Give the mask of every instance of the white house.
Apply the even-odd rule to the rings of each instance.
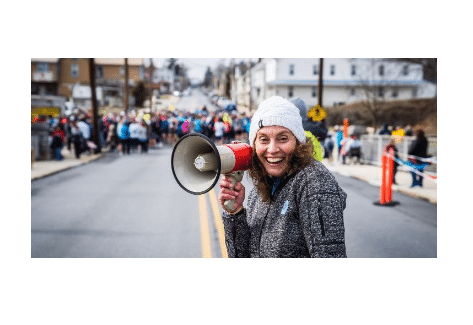
[[[420,98],[427,98],[436,96],[436,86],[423,80],[422,66],[417,64],[398,62],[384,59],[346,58],[323,58],[323,87],[322,106],[329,107],[345,103],[355,102],[375,97],[379,99],[388,100]],[[319,64],[319,58],[271,58],[263,59],[251,69],[251,97],[254,109],[263,100],[271,96],[276,95],[287,98],[300,97],[305,101],[308,107],[312,107],[318,103],[318,86],[320,69]],[[243,76],[236,74],[237,88],[240,83],[238,79],[247,78],[248,72]],[[244,86],[237,90],[239,98],[243,98]]]

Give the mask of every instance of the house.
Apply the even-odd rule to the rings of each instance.
[[[97,99],[100,105],[122,106],[124,86],[125,66],[125,58],[94,58],[96,74]],[[87,58],[66,58],[61,60],[60,67],[61,73],[60,94],[72,99],[75,104],[84,107],[90,107],[90,91],[89,62]],[[138,81],[143,80],[143,65],[142,59],[134,59],[130,58],[128,60],[129,92],[132,88]]]
[[[31,60],[32,95],[54,95],[61,96],[73,100],[75,104],[85,107],[90,107],[90,96],[89,58],[35,58]],[[97,99],[101,105],[106,105],[123,106],[122,100],[124,88],[125,64],[125,59],[121,58],[94,58],[96,74]],[[143,59],[128,58],[129,92],[138,81],[143,80]]]
[[[319,66],[320,58],[269,58],[262,59],[243,75],[236,73],[237,101],[244,97],[244,93],[251,94],[243,84],[251,84],[251,92],[252,110],[256,109],[257,105],[266,98],[276,95],[286,98],[301,97],[309,108],[318,104],[318,95],[319,74],[322,69],[323,82],[322,107],[329,107],[347,103],[362,101],[367,99],[388,100],[436,97],[436,85],[426,82],[423,78],[422,66],[418,64],[400,62],[387,59],[341,58],[323,58],[323,69]],[[251,80],[245,81],[245,77],[247,80],[251,74]]]
[[[59,69],[59,58],[31,58],[31,95],[58,95]]]

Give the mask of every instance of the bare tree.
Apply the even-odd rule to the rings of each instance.
[[[383,105],[386,101],[388,89],[395,93],[399,93],[399,82],[402,72],[402,66],[395,62],[389,59],[381,59],[374,58],[370,59],[353,59],[352,61],[356,66],[357,71],[358,81],[364,96],[364,100],[362,101],[366,110],[371,117],[371,125],[376,128],[380,125],[380,118],[382,114],[381,109]],[[368,61],[363,64],[356,65],[356,62],[360,60]]]

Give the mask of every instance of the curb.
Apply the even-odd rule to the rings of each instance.
[[[430,203],[433,204],[437,205],[437,199],[424,196],[405,189],[398,187],[397,188],[393,188],[393,191],[395,191],[414,198],[421,199]],[[377,186],[369,181],[364,178],[357,175],[354,175],[350,173],[341,172],[338,170],[334,168],[327,168],[330,172],[339,174],[341,176],[354,178],[365,182],[373,186]]]
[[[32,181],[44,178],[61,172],[67,170],[83,165],[87,164],[91,162],[99,159],[103,157],[103,153],[100,153],[86,161],[81,161],[69,166],[61,167],[57,169],[47,173],[33,177],[31,178],[31,182]]]

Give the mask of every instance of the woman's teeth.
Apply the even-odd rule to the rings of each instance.
[[[283,158],[266,158],[267,161],[272,164],[276,164],[281,162],[285,159]]]

